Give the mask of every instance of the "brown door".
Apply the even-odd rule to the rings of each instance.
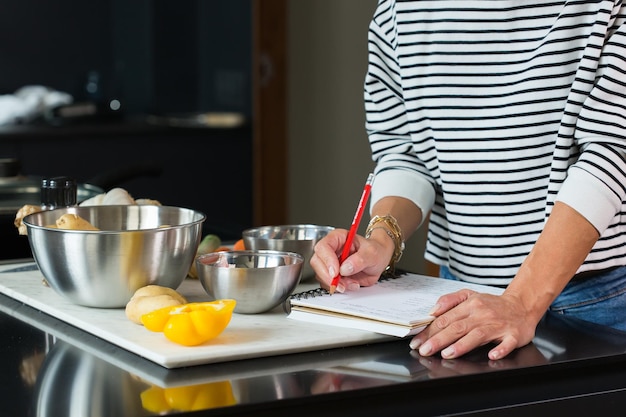
[[[286,0],[253,0],[253,96],[253,164],[253,200],[254,204],[253,221],[256,226],[285,224],[287,220],[287,169],[288,165],[287,134],[287,96],[286,43],[287,15]]]

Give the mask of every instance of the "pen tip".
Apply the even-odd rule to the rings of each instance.
[[[333,295],[336,289],[336,286],[335,285],[331,285],[329,290],[329,294],[332,295]]]

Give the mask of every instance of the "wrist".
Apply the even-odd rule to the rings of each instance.
[[[548,309],[553,300],[557,297],[560,290],[554,286],[555,282],[550,275],[542,273],[544,271],[536,270],[530,271],[529,268],[522,266],[515,277],[507,287],[503,295],[516,299],[524,311],[523,315],[531,322],[538,322]]]
[[[393,273],[396,265],[403,253],[405,245],[402,232],[395,218],[390,215],[381,216],[376,215],[373,216],[368,225],[366,230],[365,237],[369,239],[375,233],[382,235],[384,233],[393,243],[393,252],[385,271]]]
[[[387,264],[391,263],[394,254],[395,248],[395,243],[392,236],[388,230],[383,227],[375,227],[371,229],[368,229],[365,236],[368,240],[375,241],[382,247],[381,253],[383,253],[387,262]]]

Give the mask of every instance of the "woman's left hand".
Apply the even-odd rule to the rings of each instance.
[[[476,348],[492,342],[496,343],[495,347],[489,351],[488,355],[490,359],[494,360],[503,358],[515,349],[526,345],[532,341],[538,321],[532,320],[519,298],[507,293],[498,296],[489,294],[478,293],[470,290],[463,290],[440,297],[431,314],[436,316],[435,320],[421,332],[412,339],[409,346],[413,349],[419,349],[419,353],[424,356],[430,356],[440,351],[443,359],[453,359],[461,356]]]

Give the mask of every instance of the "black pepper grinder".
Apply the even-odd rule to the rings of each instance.
[[[75,179],[63,176],[47,178],[42,179],[41,188],[41,197],[42,209],[47,210],[63,207],[73,206],[77,204],[77,184]]]

